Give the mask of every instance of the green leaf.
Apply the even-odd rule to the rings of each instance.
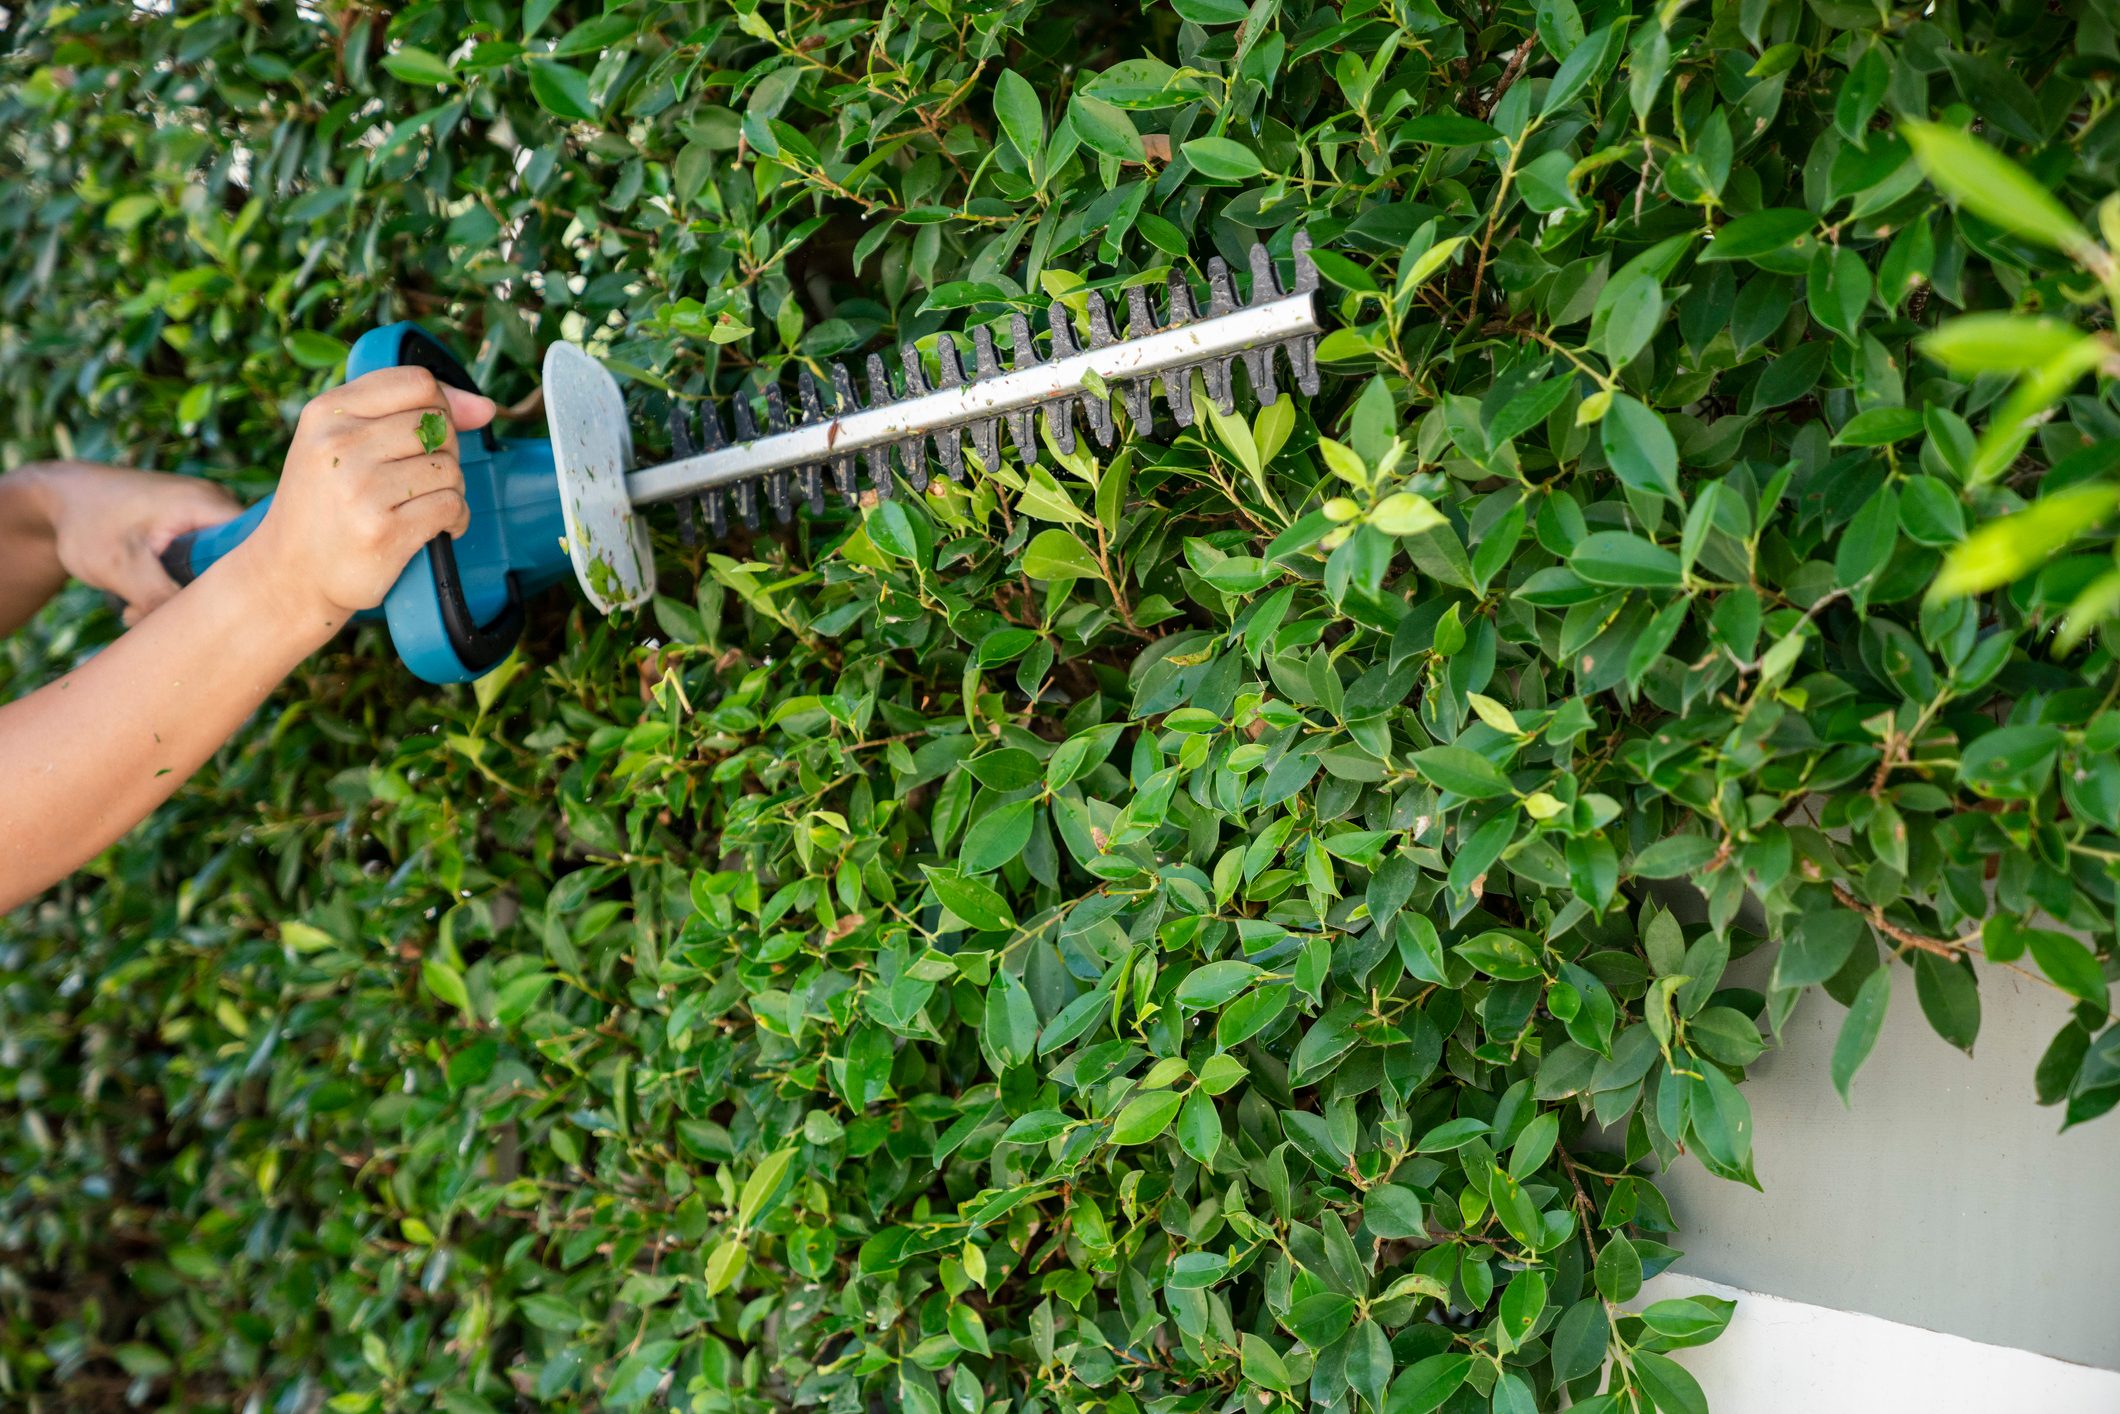
[[[530,60],[528,66],[531,90],[539,105],[557,117],[573,120],[594,120],[599,114],[590,94],[589,77],[578,69],[563,63],[541,60]]]
[[[1504,1170],[1495,1169],[1489,1181],[1489,1194],[1496,1214],[1512,1238],[1525,1249],[1537,1251],[1543,1243],[1543,1226],[1537,1207],[1525,1193],[1521,1184]]]
[[[1592,583],[1627,587],[1668,589],[1679,587],[1683,579],[1679,558],[1674,552],[1627,531],[1601,531],[1585,536],[1576,544],[1569,558],[1569,567],[1583,579]]]
[[[1738,217],[1717,230],[1699,259],[1704,262],[1741,260],[1758,261],[1761,257],[1786,252],[1806,260],[1817,243],[1814,233],[1819,219],[1810,211],[1799,208],[1770,208]]]
[[[1173,0],[1173,7],[1185,20],[1204,26],[1239,23],[1247,16],[1249,7],[1241,0]]]
[[[1487,758],[1469,749],[1455,746],[1439,746],[1412,753],[1410,760],[1422,777],[1440,788],[1470,799],[1492,798],[1510,793],[1511,787],[1506,775]]]
[[[1906,121],[1900,129],[1929,180],[1961,206],[1994,225],[2023,238],[2066,251],[2079,251],[2091,247],[2090,236],[2043,184],[1987,144],[1961,130],[1930,122]]]
[[[457,1009],[468,1017],[473,1012],[465,982],[460,972],[439,958],[429,958],[422,963],[422,977],[427,990],[440,1001]]]
[[[990,1357],[992,1352],[984,1323],[977,1309],[962,1303],[952,1303],[948,1309],[947,1324],[952,1339],[959,1348],[967,1352]]]
[[[1082,578],[1098,579],[1101,574],[1093,554],[1073,533],[1062,529],[1047,529],[1033,538],[1023,555],[1023,572],[1034,580],[1061,581]]]
[[[147,193],[130,193],[112,202],[105,212],[104,223],[108,229],[130,232],[161,210],[161,203],[158,197]]]
[[[1146,161],[1146,151],[1138,131],[1125,111],[1099,98],[1078,91],[1069,99],[1069,120],[1075,132],[1086,146],[1107,156],[1137,163]]]
[[[1571,1381],[1603,1368],[1612,1329],[1603,1302],[1597,1299],[1586,1299],[1573,1304],[1555,1324],[1549,1342],[1554,1375],[1557,1381]]]
[[[2120,487],[2109,485],[2079,485],[2046,495],[2024,510],[1977,527],[1967,539],[1949,553],[1929,591],[1932,598],[1942,600],[1982,593],[2011,583],[2043,567],[2050,558],[2082,534],[2102,525],[2120,503]]]
[[[427,50],[412,46],[402,46],[382,58],[383,67],[395,77],[404,82],[417,85],[444,85],[453,81],[454,73],[446,61]]]
[[[1076,1123],[1062,1111],[1046,1109],[1033,1111],[1016,1118],[1002,1135],[1002,1142],[1028,1145],[1041,1144],[1069,1130]]]
[[[1251,963],[1236,959],[1225,959],[1203,965],[1188,973],[1177,989],[1176,998],[1179,1005],[1189,1011],[1212,1010],[1220,1007],[1262,975],[1262,969]]]
[[[1039,1032],[1037,1011],[1023,983],[1005,968],[997,971],[987,989],[981,1031],[986,1047],[1003,1068],[1022,1064],[1033,1056]]]
[[[1890,445],[1924,434],[1924,422],[1919,412],[1904,408],[1875,408],[1857,414],[1847,422],[1833,438],[1833,445],[1840,446],[1871,447]]]
[[[1180,149],[1191,165],[1205,176],[1222,180],[1241,181],[1257,176],[1263,171],[1263,164],[1251,149],[1233,140],[1220,137],[1202,137],[1184,141]]]
[[[1397,132],[1398,141],[1452,147],[1477,145],[1497,140],[1503,135],[1488,123],[1456,113],[1430,113],[1417,116],[1401,126]]]
[[[1835,903],[1808,910],[1786,935],[1775,960],[1772,981],[1778,990],[1820,984],[1838,973],[1866,932],[1866,925],[1860,915]]]
[[[349,347],[344,341],[327,334],[306,330],[294,330],[286,338],[286,348],[296,362],[306,368],[324,370],[336,369],[343,364],[349,352]]]
[[[1624,26],[1616,20],[1586,38],[1565,57],[1547,87],[1541,110],[1541,117],[1550,117],[1583,93],[1607,59],[1609,51],[1617,47]]]
[[[752,1230],[780,1196],[782,1184],[797,1152],[796,1147],[790,1146],[773,1151],[763,1159],[745,1182],[739,1198],[737,1221],[740,1229]]]
[[[1919,952],[1913,957],[1917,996],[1924,1014],[1937,1034],[1952,1045],[1971,1053],[1980,1028],[1981,1008],[1977,982],[1970,965],[1946,960],[1928,952]]]
[[[946,908],[973,928],[986,931],[998,931],[1013,928],[1016,920],[1007,902],[998,892],[981,882],[950,871],[923,867],[929,883]]]
[[[1032,833],[1037,801],[1021,800],[998,806],[978,819],[966,833],[959,861],[966,875],[988,874],[1016,858],[1028,843]]]
[[[1211,1165],[1222,1141],[1223,1131],[1220,1116],[1212,1096],[1203,1088],[1196,1088],[1185,1096],[1177,1121],[1177,1134],[1180,1146],[1189,1157],[1203,1166]]]
[[[1530,1337],[1533,1329],[1546,1307],[1548,1286],[1546,1275],[1535,1267],[1516,1274],[1505,1290],[1500,1303],[1498,1325],[1512,1347],[1520,1349]]]
[[[1697,1381],[1691,1373],[1667,1356],[1639,1350],[1632,1358],[1635,1376],[1654,1402],[1660,1414],[1708,1414],[1709,1406]]]
[[[872,542],[887,554],[925,567],[925,543],[917,529],[912,513],[895,500],[885,500],[872,507],[865,520],[865,528]]]
[[[1002,131],[1019,156],[1036,174],[1045,146],[1045,107],[1031,83],[1013,69],[1005,69],[996,77],[994,101],[996,117]]]
[[[2065,991],[2094,1006],[2105,1007],[2108,995],[2108,987],[2102,969],[2089,949],[2075,939],[2051,930],[2028,930],[2026,936],[2033,957],[2047,977]]]
[[[1124,1147],[1152,1142],[1168,1128],[1181,1107],[1182,1097],[1178,1092],[1165,1090],[1135,1095],[1121,1109],[1112,1123],[1111,1142]]]
[[[417,434],[424,452],[433,453],[441,451],[447,440],[450,429],[447,421],[440,413],[431,411],[422,414],[417,425]]]
[[[1922,351],[1958,375],[1971,377],[1984,373],[2025,374],[2065,358],[2089,337],[2071,325],[2049,318],[1989,312],[1968,315],[1946,321],[1919,340]]]
[[[1620,1303],[1632,1300],[1639,1291],[1643,1280],[1641,1260],[1638,1251],[1628,1239],[1621,1235],[1608,1239],[1598,1255],[1594,1270],[1595,1286],[1606,1301]]]
[[[1442,1407],[1465,1383],[1471,1371],[1473,1360],[1468,1354],[1437,1354],[1421,1359],[1399,1374],[1392,1384],[1386,1404],[1389,1414],[1431,1414]]]
[[[1871,972],[1862,984],[1849,1008],[1834,1048],[1830,1067],[1833,1083],[1845,1104],[1851,1105],[1850,1088],[1853,1077],[1873,1048],[1881,1030],[1891,991],[1890,966],[1884,965]]]
[[[1370,1190],[1363,1202],[1363,1222],[1373,1236],[1385,1239],[1415,1238],[1427,1235],[1422,1205],[1418,1195],[1410,1189],[1394,1184],[1384,1184]]]
[[[1599,425],[1603,449],[1615,472],[1624,483],[1636,490],[1664,495],[1675,503],[1682,499],[1677,485],[1677,448],[1664,418],[1631,396],[1620,394],[1613,396],[1610,407]]]

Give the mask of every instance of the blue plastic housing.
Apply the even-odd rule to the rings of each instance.
[[[470,529],[453,543],[455,580],[474,625],[501,623],[519,601],[567,577],[572,569],[563,544],[564,524],[550,444],[543,438],[499,438],[488,429],[460,438],[460,457],[470,515]],[[446,573],[431,547],[416,553],[391,588],[381,608],[357,617],[386,619],[394,650],[417,677],[436,684],[471,681],[491,670],[500,660],[466,662],[462,615],[454,635],[444,601]],[[354,344],[347,361],[347,379],[410,362],[434,369],[443,380],[470,389],[469,378],[418,325],[407,322],[372,329]],[[269,496],[232,521],[199,532],[192,542],[191,561],[195,575],[227,553],[256,527],[270,506]]]

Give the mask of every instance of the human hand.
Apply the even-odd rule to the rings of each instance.
[[[24,469],[50,531],[56,560],[69,576],[123,599],[125,623],[135,623],[170,597],[178,588],[161,566],[159,555],[178,535],[232,518],[240,507],[220,486],[194,477],[137,470],[85,462],[51,462]]]
[[[302,413],[270,511],[237,553],[266,568],[293,597],[294,606],[335,623],[380,603],[414,552],[439,533],[461,535],[469,526],[456,434],[482,428],[495,415],[492,400],[443,385],[425,369],[403,365],[366,374],[313,399]]]

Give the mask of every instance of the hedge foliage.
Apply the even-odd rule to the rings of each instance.
[[[1675,1350],[1716,1336],[1726,1308],[1636,1295],[1677,1253],[1655,1172],[1674,1161],[1753,1181],[1744,1072],[1794,1006],[1847,1008],[1834,1073],[1845,1094],[1888,1006],[1919,1006],[1949,1043],[1973,1046],[1988,969],[2012,966],[2081,1000],[2026,1086],[2073,1123],[2120,1099],[2120,1043],[2107,1010],[2120,830],[2120,712],[2102,613],[2119,423],[2107,395],[2111,209],[2120,144],[2114,26],[2096,4],[1596,3],[950,0],[706,4],[74,5],[35,0],[5,30],[0,356],[6,463],[62,452],[200,469],[262,493],[296,411],[366,326],[416,316],[462,347],[503,402],[526,396],[544,343],[586,339],[631,383],[647,450],[667,399],[754,392],[803,363],[1115,290],[1310,231],[1332,290],[1322,396],[1085,449],[696,550],[669,539],[654,612],[606,624],[567,592],[541,602],[520,658],[476,689],[420,690],[371,631],[321,654],[183,796],[86,874],[9,919],[0,953],[0,1391],[32,1408],[1077,1410],[1700,1411]],[[84,592],[7,647],[0,684],[24,692],[116,630]],[[1777,941],[1760,989],[1724,983],[1726,965]]]

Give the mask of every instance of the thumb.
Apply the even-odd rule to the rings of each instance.
[[[446,386],[442,389],[447,402],[452,425],[460,432],[478,429],[487,425],[495,416],[496,404],[486,396]]]

